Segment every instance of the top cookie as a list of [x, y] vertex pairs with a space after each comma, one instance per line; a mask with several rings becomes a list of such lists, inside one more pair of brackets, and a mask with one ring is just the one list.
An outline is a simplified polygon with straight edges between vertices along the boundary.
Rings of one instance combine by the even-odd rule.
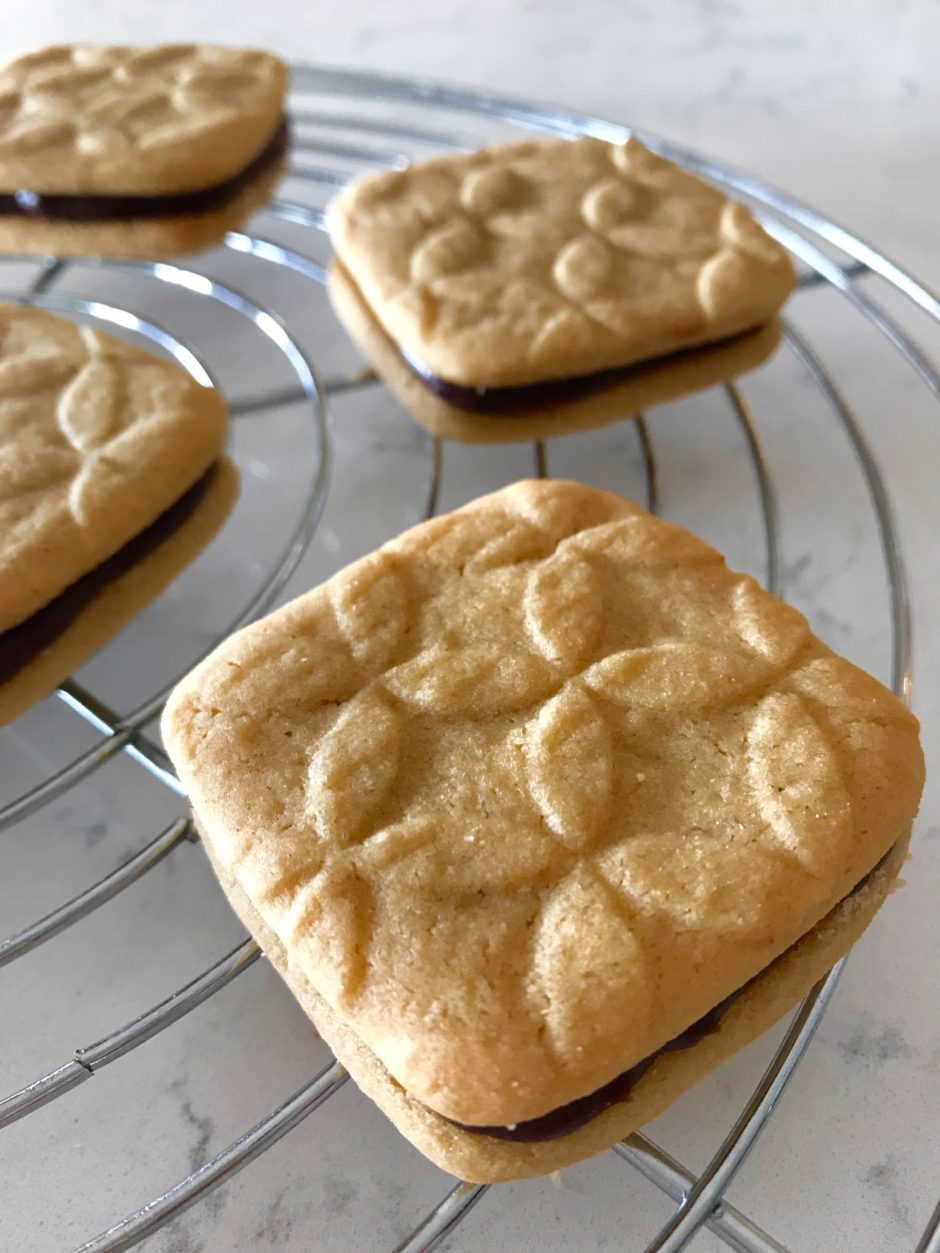
[[24, 188], [39, 194], [160, 195], [206, 188], [222, 182], [243, 169], [271, 138], [283, 113], [288, 71], [283, 61], [268, 53], [186, 43], [145, 48], [59, 45], [14, 58], [0, 70], [0, 192]]
[[199, 385], [179, 366], [101, 332], [80, 326], [40, 309], [0, 303], [0, 583], [0, 632], [20, 623], [142, 531], [192, 486], [221, 452], [227, 424], [226, 404], [217, 392]]
[[599, 371], [727, 336], [767, 320], [791, 291], [795, 276], [786, 252], [762, 230], [743, 206], [632, 140], [621, 146], [587, 138], [576, 141], [531, 141], [430, 160], [411, 167], [358, 179], [335, 199], [328, 211], [329, 230], [336, 252], [385, 330], [407, 354], [443, 380], [472, 387], [505, 387]]
[[815, 640], [803, 617], [727, 566], [707, 544], [613, 495], [571, 482], [523, 482], [411, 530], [221, 646], [176, 689], [163, 719], [166, 742], [216, 856], [313, 986], [414, 1098], [449, 1118], [476, 1125], [522, 1122], [592, 1091], [672, 1039], [808, 932], [886, 852], [915, 812], [923, 775], [916, 721], [888, 691]]

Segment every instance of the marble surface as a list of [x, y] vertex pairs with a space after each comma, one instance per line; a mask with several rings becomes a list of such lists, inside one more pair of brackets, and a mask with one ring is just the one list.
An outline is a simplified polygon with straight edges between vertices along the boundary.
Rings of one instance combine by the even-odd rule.
[[[0, 54], [52, 39], [216, 38], [275, 46], [295, 58], [426, 75], [561, 104], [646, 128], [760, 174], [866, 236], [933, 287], [940, 286], [936, 233], [940, 10], [923, 0], [848, 10], [798, 0], [782, 9], [713, 0], [653, 4], [446, 2], [205, 4], [123, 5], [107, 0], [85, 10], [54, 0], [6, 0]], [[772, 1123], [729, 1193], [734, 1203], [793, 1252], [912, 1250], [935, 1202], [940, 1172], [940, 992], [936, 975], [940, 801], [928, 786], [903, 890], [890, 901], [853, 954], [831, 1010]], [[273, 972], [260, 962], [215, 997], [72, 1092], [0, 1134], [0, 1247], [13, 1253], [47, 1253], [75, 1247], [209, 1158], [318, 1071], [326, 1054]], [[0, 1085], [6, 1093], [33, 1079], [183, 985], [242, 938], [197, 846], [184, 845], [114, 901], [0, 973]], [[158, 1253], [220, 1253], [314, 1248], [346, 1253], [394, 1248], [449, 1186], [349, 1084], [246, 1171], [149, 1241]], [[834, 647], [886, 678], [890, 635], [884, 574], [871, 508], [845, 436], [793, 357], [784, 352], [745, 383], [781, 503], [784, 589]], [[238, 419], [232, 432], [243, 494], [222, 539], [142, 617], [77, 677], [114, 708], [129, 709], [187, 664], [237, 614], [289, 537], [318, 461], [311, 417], [298, 405]], [[932, 681], [940, 613], [936, 472], [940, 450], [936, 400], [887, 343], [836, 295], [815, 289], [794, 298], [791, 315], [843, 387], [882, 466], [895, 502], [915, 610], [915, 701], [931, 763], [940, 745], [940, 695]], [[0, 833], [0, 934], [16, 931], [117, 866], [179, 812], [179, 801], [131, 761], [120, 757], [35, 815]], [[386, 394], [374, 389], [334, 400], [335, 466], [322, 524], [284, 595], [300, 591], [418, 517], [430, 467], [426, 441]], [[492, 1189], [446, 1245], [452, 1250], [641, 1250], [670, 1210], [667, 1201], [611, 1153], [550, 1179]], [[764, 552], [755, 482], [744, 441], [720, 392], [661, 408], [651, 418], [664, 514], [694, 527], [725, 550], [733, 564], [763, 574]], [[76, 267], [61, 277], [57, 292], [103, 296], [153, 315], [201, 348], [233, 398], [291, 381], [280, 354], [239, 316], [147, 282]], [[693, 1170], [708, 1160], [772, 1051], [775, 1035], [755, 1044], [669, 1111], [649, 1132]], [[210, 255], [197, 263], [281, 311], [326, 378], [357, 365], [316, 287], [239, 257]], [[9, 801], [94, 742], [96, 736], [54, 698], [0, 735], [0, 800]], [[644, 498], [643, 464], [633, 427], [553, 442], [549, 468]], [[446, 450], [441, 508], [532, 471], [532, 448]], [[861, 285], [939, 361], [940, 330], [877, 279]], [[289, 229], [282, 238], [325, 260], [323, 240]], [[21, 286], [34, 269], [0, 264], [0, 287]], [[431, 122], [482, 139], [489, 131], [439, 114]], [[698, 1251], [724, 1247], [707, 1231], [692, 1241]]]

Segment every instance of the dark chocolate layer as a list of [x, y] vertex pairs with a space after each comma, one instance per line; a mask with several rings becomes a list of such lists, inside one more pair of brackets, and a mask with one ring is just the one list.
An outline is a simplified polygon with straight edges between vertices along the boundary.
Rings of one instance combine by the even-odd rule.
[[148, 556], [175, 533], [191, 516], [205, 495], [217, 471], [214, 464], [187, 492], [149, 526], [105, 561], [80, 578], [53, 600], [24, 621], [0, 634], [0, 683], [8, 681], [63, 634], [100, 590]]
[[581, 1128], [613, 1105], [627, 1099], [635, 1086], [657, 1058], [669, 1052], [691, 1048], [719, 1029], [723, 1015], [745, 991], [750, 984], [746, 984], [721, 1002], [678, 1036], [597, 1090], [536, 1118], [509, 1125], [480, 1126], [454, 1123], [463, 1130], [500, 1139], [518, 1142], [548, 1141], [560, 1138]]
[[120, 221], [138, 219], [158, 219], [181, 216], [198, 216], [224, 207], [238, 196], [247, 186], [281, 159], [287, 151], [289, 140], [288, 122], [284, 116], [266, 146], [241, 170], [222, 182], [206, 188], [163, 195], [116, 195], [48, 194], [26, 189], [0, 193], [0, 215], [27, 217], [43, 220], [82, 222]]
[[[521, 414], [552, 404], [572, 402], [626, 380], [650, 368], [650, 360], [603, 370], [586, 375], [545, 380], [523, 385], [498, 388], [477, 388], [453, 383], [439, 377], [400, 347], [401, 358], [413, 374], [427, 387], [447, 403], [464, 411], [482, 415], [501, 416]], [[708, 345], [701, 345], [654, 359], [665, 365], [679, 363], [685, 356], [699, 351]]]
[[[671, 1052], [692, 1048], [719, 1029], [724, 1015], [732, 1006], [766, 971], [761, 971], [669, 1042], [597, 1090], [555, 1109], [540, 1117], [509, 1125], [469, 1125], [449, 1120], [465, 1131], [514, 1142], [532, 1142], [554, 1140], [578, 1130], [615, 1104], [628, 1099], [632, 1090], [658, 1057]], [[883, 865], [890, 854], [890, 849], [844, 899], [859, 891]], [[796, 947], [797, 942], [781, 956]]]

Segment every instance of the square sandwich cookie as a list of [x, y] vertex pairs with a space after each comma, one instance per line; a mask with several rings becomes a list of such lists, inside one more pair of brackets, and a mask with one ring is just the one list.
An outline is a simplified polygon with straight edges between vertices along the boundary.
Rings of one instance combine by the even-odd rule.
[[433, 434], [475, 442], [499, 442], [588, 429], [734, 376], [761, 363], [777, 345], [774, 315], [794, 286], [795, 273], [786, 251], [762, 230], [744, 206], [633, 140], [619, 146], [588, 138], [573, 141], [530, 141], [441, 158], [355, 180], [328, 208], [328, 227], [336, 256], [329, 285], [337, 314], [359, 347], [399, 398]]
[[886, 689], [815, 639], [803, 617], [727, 566], [706, 543], [609, 493], [572, 482], [522, 482], [414, 528], [222, 645], [175, 689], [163, 718], [164, 741], [188, 791], [208, 854], [232, 903], [352, 1077], [415, 1145], [443, 1168], [472, 1181], [495, 1181], [546, 1173], [606, 1148], [660, 1112], [687, 1087], [782, 1016], [854, 942], [896, 880], [924, 777], [916, 720]]
[[283, 61], [269, 53], [183, 43], [146, 48], [73, 45], [55, 46], [14, 58], [0, 69], [0, 252], [159, 258], [210, 248], [264, 205], [285, 170], [288, 141], [284, 102], [289, 72]]
[[222, 523], [237, 495], [237, 472], [222, 456], [228, 412], [220, 394], [195, 382], [181, 367], [123, 341], [36, 308], [0, 303], [0, 637], [0, 724], [8, 722], [51, 690], [153, 597], [202, 549]]

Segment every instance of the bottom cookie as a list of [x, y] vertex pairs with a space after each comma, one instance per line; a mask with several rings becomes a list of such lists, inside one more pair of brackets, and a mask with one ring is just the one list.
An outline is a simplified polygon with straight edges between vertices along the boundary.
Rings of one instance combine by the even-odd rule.
[[254, 179], [223, 207], [204, 212], [179, 216], [92, 221], [53, 220], [40, 217], [0, 216], [0, 253], [65, 257], [98, 256], [154, 260], [174, 258], [206, 250], [222, 243], [228, 231], [241, 228], [248, 219], [266, 206], [287, 170], [286, 161], [282, 161]]
[[622, 379], [578, 397], [554, 403], [540, 403], [537, 410], [520, 414], [477, 414], [461, 409], [441, 398], [412, 371], [372, 313], [351, 276], [340, 263], [334, 262], [329, 271], [329, 294], [337, 315], [356, 345], [408, 411], [435, 436], [472, 443], [502, 443], [538, 439], [590, 430], [633, 416], [646, 409], [725, 382], [764, 363], [781, 341], [778, 326], [774, 322], [730, 339], [632, 367]]
[[219, 862], [201, 825], [205, 851], [237, 915], [248, 928], [330, 1048], [360, 1088], [422, 1153], [443, 1169], [470, 1182], [493, 1183], [544, 1175], [602, 1152], [661, 1114], [682, 1094], [739, 1050], [756, 1039], [793, 1008], [856, 942], [895, 885], [907, 852], [909, 833], [904, 833], [874, 871], [807, 934], [748, 984], [720, 1017], [718, 1026], [693, 1046], [659, 1054], [633, 1086], [630, 1094], [572, 1133], [544, 1141], [513, 1142], [459, 1127], [411, 1097], [309, 983], [230, 874]]
[[[62, 624], [37, 621], [50, 607], [0, 637], [0, 727], [12, 721], [50, 693], [167, 587], [200, 553], [220, 529], [238, 497], [239, 473], [229, 458], [222, 458], [192, 491], [200, 493], [190, 508], [185, 508], [186, 497], [168, 511], [168, 515], [183, 506], [172, 530], [152, 544], [145, 533], [126, 547], [130, 553], [140, 544], [139, 559], [124, 569], [123, 550], [115, 555], [118, 570], [86, 596], [77, 610], [71, 605], [62, 615]], [[49, 640], [36, 651], [35, 646], [40, 631]], [[67, 600], [72, 589], [56, 600]]]

